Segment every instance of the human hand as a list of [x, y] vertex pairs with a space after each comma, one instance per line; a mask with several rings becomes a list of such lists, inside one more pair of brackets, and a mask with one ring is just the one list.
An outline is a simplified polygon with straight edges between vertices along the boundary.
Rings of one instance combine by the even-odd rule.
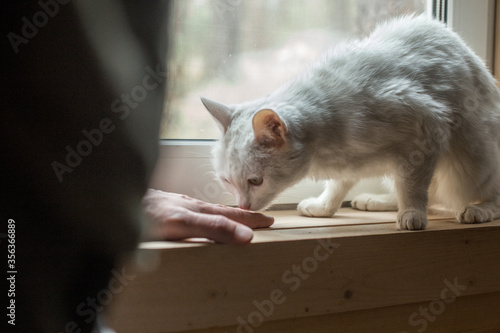
[[148, 189], [143, 199], [143, 205], [147, 214], [151, 219], [151, 224], [148, 228], [147, 235], [148, 240], [177, 240], [194, 237], [204, 237], [220, 243], [243, 244], [249, 243], [253, 237], [253, 232], [251, 228], [259, 228], [268, 227], [273, 224], [274, 218], [258, 213], [220, 205], [211, 204], [187, 196], [152, 189]]

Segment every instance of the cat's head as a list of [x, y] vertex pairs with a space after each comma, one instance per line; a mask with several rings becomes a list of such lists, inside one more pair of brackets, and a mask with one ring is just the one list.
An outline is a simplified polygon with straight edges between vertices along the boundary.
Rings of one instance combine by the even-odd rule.
[[257, 103], [248, 103], [237, 105], [225, 105], [202, 97], [202, 102], [219, 124], [223, 133], [213, 151], [213, 163], [217, 176], [228, 190], [235, 196], [240, 208], [250, 210], [261, 210], [267, 207], [276, 196], [285, 189], [298, 181], [306, 175], [308, 166], [303, 146], [295, 138], [286, 122], [276, 111], [269, 108], [259, 108]]

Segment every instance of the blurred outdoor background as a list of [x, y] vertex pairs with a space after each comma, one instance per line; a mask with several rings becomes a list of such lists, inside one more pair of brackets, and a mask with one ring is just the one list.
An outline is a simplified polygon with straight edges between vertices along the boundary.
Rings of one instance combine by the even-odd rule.
[[221, 134], [215, 123], [200, 101], [200, 95], [227, 104], [235, 104], [267, 95], [288, 79], [300, 73], [324, 51], [342, 40], [367, 35], [377, 23], [399, 15], [425, 12], [427, 0], [217, 0], [174, 0], [172, 6], [170, 24], [170, 43], [167, 67], [169, 77], [168, 92], [162, 124], [161, 139], [217, 139]]

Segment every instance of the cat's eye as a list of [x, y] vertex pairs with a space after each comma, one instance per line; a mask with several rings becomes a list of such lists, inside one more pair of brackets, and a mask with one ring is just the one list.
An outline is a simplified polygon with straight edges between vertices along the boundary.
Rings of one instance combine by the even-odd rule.
[[225, 178], [222, 178], [222, 181], [226, 183], [230, 184], [229, 180]]
[[263, 177], [259, 176], [254, 176], [256, 177], [249, 178], [248, 181], [251, 185], [256, 186], [258, 186], [262, 184], [263, 182]]

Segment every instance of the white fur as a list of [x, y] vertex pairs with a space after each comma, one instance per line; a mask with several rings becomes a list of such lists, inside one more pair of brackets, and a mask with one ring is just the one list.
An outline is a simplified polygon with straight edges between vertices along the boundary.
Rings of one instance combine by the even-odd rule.
[[[327, 180], [325, 191], [320, 197], [302, 201], [298, 207], [300, 213], [310, 216], [331, 216], [336, 212], [348, 190], [362, 177], [392, 176], [397, 195], [398, 225], [401, 229], [424, 229], [427, 223], [426, 210], [429, 203], [439, 203], [457, 212], [457, 219], [463, 223], [486, 222], [500, 217], [500, 94], [494, 79], [483, 63], [456, 34], [438, 22], [420, 16], [400, 18], [381, 25], [367, 38], [342, 44], [329, 51], [304, 73], [265, 98], [237, 105], [223, 106], [204, 99], [205, 104], [226, 130], [214, 151], [215, 169], [230, 191], [236, 195], [240, 207], [256, 210], [266, 208], [277, 194], [306, 176]], [[354, 207], [362, 209], [396, 208], [395, 196], [373, 197], [366, 196], [355, 198]], [[275, 118], [261, 124], [258, 130], [251, 125], [255, 115], [262, 109], [273, 110]], [[247, 181], [256, 175], [264, 178], [262, 185], [255, 186]]]
[[351, 203], [352, 207], [360, 210], [373, 211], [388, 211], [397, 210], [397, 197], [394, 191], [386, 194], [375, 194], [363, 193], [357, 196], [353, 199]]

